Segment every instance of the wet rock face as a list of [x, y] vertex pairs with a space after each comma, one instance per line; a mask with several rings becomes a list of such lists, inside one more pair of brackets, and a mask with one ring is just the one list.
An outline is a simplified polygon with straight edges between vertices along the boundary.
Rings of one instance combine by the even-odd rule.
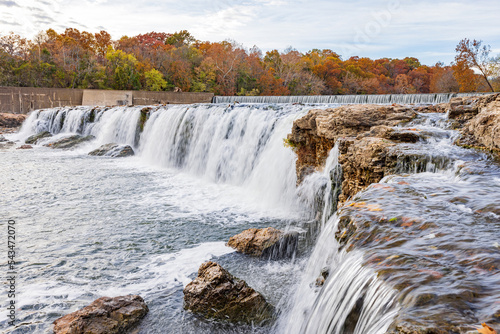
[[97, 149], [90, 152], [89, 155], [96, 156], [122, 157], [133, 156], [134, 152], [132, 148], [128, 145], [121, 145], [114, 143], [109, 143], [111, 144], [107, 144], [103, 145]]
[[230, 238], [227, 245], [235, 249], [239, 252], [252, 256], [271, 258], [291, 257], [294, 253], [298, 244], [298, 233], [286, 233], [271, 227], [260, 229], [253, 228], [246, 230], [241, 233]]
[[239, 279], [233, 276], [218, 264], [210, 261], [201, 265], [198, 272], [198, 276], [184, 288], [184, 308], [205, 317], [240, 323], [254, 323], [259, 324], [271, 319], [273, 317], [274, 309], [265, 299], [262, 295], [247, 285], [245, 281]]
[[21, 126], [25, 119], [26, 119], [27, 115], [21, 114], [0, 113], [0, 128], [13, 128]]
[[[338, 138], [355, 138], [366, 134], [376, 127], [387, 136], [396, 131], [386, 129], [402, 122], [411, 120], [416, 116], [416, 112], [410, 108], [402, 106], [356, 105], [350, 105], [334, 109], [318, 110], [312, 110], [304, 117], [294, 122], [292, 132], [287, 139], [289, 144], [296, 149], [298, 157], [296, 168], [299, 183], [310, 173], [324, 165], [329, 152], [333, 147]], [[397, 138], [412, 141], [416, 138], [404, 139], [404, 135], [393, 134]], [[384, 125], [386, 132], [382, 131]]]
[[27, 144], [36, 144], [40, 139], [45, 138], [52, 137], [52, 135], [51, 133], [47, 131], [44, 131], [37, 134], [31, 136], [26, 139], [25, 142]]
[[83, 137], [84, 136], [76, 135], [72, 135], [74, 136], [67, 137], [49, 144], [45, 145], [45, 146], [53, 148], [62, 149], [67, 149], [75, 147], [82, 143], [90, 141], [94, 139], [95, 139], [95, 137], [91, 135]]
[[[485, 148], [493, 151], [500, 152], [500, 94], [492, 94], [461, 101], [456, 107], [451, 109], [453, 113], [450, 110], [450, 118], [457, 121], [456, 127], [460, 129], [462, 136], [457, 144], [468, 147], [472, 147]], [[473, 112], [466, 112], [469, 110], [473, 110]]]
[[303, 178], [323, 166], [329, 152], [333, 147], [336, 141], [339, 140], [340, 157], [339, 162], [342, 167], [343, 177], [342, 190], [339, 200], [340, 204], [372, 183], [377, 182], [391, 171], [397, 161], [397, 155], [390, 150], [397, 142], [417, 142], [420, 138], [420, 134], [415, 131], [393, 128], [399, 124], [413, 119], [417, 114], [413, 109], [404, 106], [352, 105], [334, 109], [318, 110], [312, 110], [304, 117], [294, 122], [292, 133], [288, 136], [287, 141], [295, 150], [298, 156], [296, 167], [298, 183], [302, 182]]
[[148, 308], [144, 301], [140, 296], [134, 295], [130, 295], [112, 298], [108, 297], [103, 297], [96, 300], [88, 306], [82, 309], [62, 317], [54, 321], [54, 334], [120, 334], [125, 333], [136, 325], [148, 312]]
[[450, 101], [449, 114], [449, 118], [454, 121], [454, 127], [460, 130], [462, 136], [457, 142], [457, 144], [466, 147], [486, 149], [500, 153], [500, 94], [492, 94], [478, 97], [455, 98]]

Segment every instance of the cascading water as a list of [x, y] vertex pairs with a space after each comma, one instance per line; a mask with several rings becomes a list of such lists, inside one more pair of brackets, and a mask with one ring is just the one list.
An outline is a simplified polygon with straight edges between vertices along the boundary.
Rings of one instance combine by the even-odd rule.
[[[398, 145], [393, 149], [400, 159], [393, 172], [399, 175], [389, 176], [357, 195], [325, 224], [307, 264], [301, 283], [297, 285], [294, 297], [284, 308], [284, 314], [279, 320], [276, 331], [282, 333], [385, 333], [391, 328], [400, 327], [396, 333], [421, 330], [427, 326], [429, 331], [448, 331], [467, 333], [481, 318], [495, 323], [495, 305], [492, 301], [500, 292], [492, 287], [500, 281], [500, 272], [496, 272], [500, 258], [497, 244], [481, 244], [488, 233], [499, 226], [499, 206], [492, 203], [499, 200], [498, 184], [500, 169], [489, 162], [488, 156], [452, 145], [458, 133], [449, 129], [444, 114], [420, 115], [409, 124], [400, 126], [421, 133], [422, 140], [416, 143]], [[329, 273], [322, 287], [315, 286], [314, 282], [325, 273]], [[471, 261], [476, 268], [465, 269]]]
[[243, 186], [252, 194], [264, 199], [269, 206], [283, 203], [288, 207], [293, 206], [295, 199], [295, 187], [296, 177], [293, 168], [295, 157], [292, 151], [283, 147], [283, 141], [299, 108], [277, 111], [253, 106], [237, 108], [214, 105], [201, 105], [196, 107], [178, 106], [152, 113], [144, 129], [139, 150], [143, 158], [166, 167], [175, 167], [217, 183], [224, 183]]
[[445, 103], [449, 102], [451, 98], [456, 97], [477, 96], [485, 93], [442, 93], [438, 94], [393, 94], [371, 95], [335, 95], [327, 96], [323, 95], [305, 96], [214, 96], [214, 103], [232, 103], [236, 102], [243, 103], [302, 103], [306, 104], [315, 103], [338, 104], [390, 104], [394, 103], [401, 104], [430, 104]]
[[138, 130], [138, 123], [141, 108], [137, 107], [123, 108], [124, 107], [104, 108], [72, 107], [33, 111], [23, 125], [20, 131], [14, 138], [24, 140], [29, 136], [44, 131], [48, 131], [54, 134], [59, 134], [74, 133], [87, 136], [92, 135], [96, 137], [96, 144], [102, 144], [114, 142], [122, 144], [134, 145], [136, 134]]
[[[377, 334], [383, 334], [388, 328], [397, 312], [397, 307], [395, 303], [395, 292], [378, 279], [373, 271], [362, 266], [363, 253], [355, 251], [347, 253], [339, 250], [339, 246], [335, 238], [338, 228], [338, 217], [334, 214], [342, 180], [341, 175], [341, 169], [338, 162], [339, 151], [338, 142], [329, 154], [323, 171], [309, 175], [302, 183], [299, 190], [303, 198], [322, 204], [320, 229], [321, 233], [315, 245], [301, 280], [296, 289], [293, 297], [288, 304], [283, 306], [284, 314], [279, 320], [274, 331], [278, 333], [299, 333], [338, 334], [345, 333], [362, 334], [366, 333]], [[320, 272], [328, 272], [328, 277], [323, 287], [314, 285]]]
[[[283, 142], [294, 121], [313, 108], [325, 108], [331, 106], [202, 104], [151, 107], [146, 121], [142, 107], [89, 108], [81, 107], [33, 111], [15, 138], [23, 139], [38, 132], [51, 131], [56, 139], [70, 134], [91, 135], [97, 139], [70, 154], [38, 146], [30, 153], [14, 150], [5, 155], [1, 175], [10, 175], [13, 181], [0, 190], [9, 214], [27, 225], [19, 231], [37, 231], [33, 236], [23, 232], [19, 236], [23, 257], [19, 319], [24, 323], [13, 332], [50, 332], [50, 322], [61, 315], [82, 307], [100, 296], [139, 293], [145, 297], [151, 311], [139, 328], [140, 333], [184, 332], [189, 333], [295, 333], [384, 334], [394, 321], [415, 321], [425, 319], [426, 304], [419, 293], [428, 296], [427, 276], [421, 280], [419, 275], [444, 276], [431, 266], [439, 260], [452, 268], [446, 279], [455, 287], [463, 269], [453, 261], [468, 261], [470, 240], [486, 239], [498, 224], [500, 171], [488, 164], [487, 157], [452, 145], [456, 132], [448, 130], [444, 114], [421, 116], [408, 125], [422, 133], [422, 140], [412, 144], [400, 144], [395, 147], [399, 160], [394, 172], [402, 175], [384, 178], [382, 187], [370, 187], [353, 199], [377, 202], [383, 212], [358, 212], [355, 205], [334, 213], [342, 179], [337, 146], [331, 151], [323, 170], [309, 176], [296, 188], [295, 155]], [[202, 321], [182, 311], [182, 289], [192, 278], [199, 264], [214, 257], [231, 272], [244, 279], [277, 307], [279, 316], [273, 327], [240, 327]], [[310, 232], [302, 252], [291, 260], [261, 261], [237, 255], [223, 245], [229, 237], [247, 228], [269, 226]], [[500, 279], [496, 273], [485, 276], [483, 263], [466, 283], [466, 296], [479, 295], [466, 303], [476, 309], [488, 310], [498, 294], [493, 287]], [[119, 160], [86, 156], [89, 150], [110, 142], [134, 146], [136, 157]], [[379, 213], [372, 235], [360, 237], [347, 244], [342, 238], [348, 231], [342, 219], [346, 217], [365, 218], [369, 223]], [[457, 291], [438, 281], [440, 292], [432, 290], [434, 301], [459, 299]], [[404, 259], [399, 265], [407, 272], [417, 271], [407, 279], [413, 286], [404, 285], [406, 277], [396, 271], [380, 270], [379, 264]], [[477, 236], [465, 238], [453, 234], [458, 220], [466, 229], [477, 228]], [[391, 243], [401, 226], [410, 229], [420, 223], [424, 226], [408, 235], [397, 235], [404, 243]], [[322, 271], [329, 273], [322, 287], [314, 285]], [[437, 258], [439, 244], [428, 245], [433, 239], [447, 245]], [[488, 318], [488, 311], [478, 311], [477, 319]], [[497, 259], [495, 249], [488, 249], [489, 259]], [[418, 268], [421, 259], [434, 269]], [[482, 297], [476, 291], [492, 291], [489, 297]], [[467, 320], [473, 324], [475, 318], [467, 311]], [[50, 143], [53, 138], [44, 138], [39, 144]], [[455, 313], [450, 312], [449, 321], [456, 321]], [[474, 199], [467, 197], [467, 193], [476, 193]], [[412, 221], [408, 215], [420, 216]]]

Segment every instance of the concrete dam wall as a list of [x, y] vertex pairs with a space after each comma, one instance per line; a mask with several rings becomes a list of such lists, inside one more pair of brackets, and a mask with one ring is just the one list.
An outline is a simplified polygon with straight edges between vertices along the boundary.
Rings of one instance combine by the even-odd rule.
[[52, 88], [12, 87], [0, 87], [0, 112], [14, 113], [19, 114], [25, 114], [33, 110], [40, 109], [67, 106], [77, 106], [81, 105], [92, 106], [136, 105], [173, 104], [212, 103], [213, 93], [207, 93], [161, 92], [139, 91], [96, 90]]

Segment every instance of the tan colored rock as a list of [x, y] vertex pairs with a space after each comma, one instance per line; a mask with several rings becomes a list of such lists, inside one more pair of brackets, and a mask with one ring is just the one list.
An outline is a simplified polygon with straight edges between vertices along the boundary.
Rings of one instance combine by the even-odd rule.
[[391, 173], [391, 169], [396, 165], [398, 155], [389, 149], [396, 145], [396, 144], [383, 138], [370, 137], [366, 137], [359, 140], [352, 141], [348, 146], [346, 151], [339, 158], [339, 162], [342, 167], [343, 178], [342, 187], [342, 191], [339, 197], [339, 203], [343, 203], [350, 197], [369, 186], [370, 184], [379, 182], [385, 176]]
[[448, 111], [449, 107], [449, 103], [439, 103], [441, 104], [430, 105], [418, 107], [417, 110], [420, 113], [445, 113]]
[[287, 138], [289, 144], [294, 147], [298, 157], [296, 168], [299, 184], [307, 174], [322, 167], [323, 166], [330, 150], [332, 149], [337, 139], [347, 137], [356, 137], [371, 131], [375, 127], [392, 127], [402, 122], [411, 120], [416, 116], [416, 112], [411, 108], [398, 105], [387, 106], [366, 104], [368, 105], [349, 105], [333, 109], [319, 110], [311, 110], [307, 115], [300, 119], [295, 121], [292, 129], [292, 133]]
[[495, 151], [500, 151], [500, 94], [496, 94], [480, 98], [478, 102], [478, 113], [465, 124], [461, 132], [463, 136], [461, 143], [467, 145], [483, 147]]
[[286, 233], [271, 227], [260, 229], [253, 228], [246, 230], [241, 233], [230, 238], [227, 245], [237, 250], [238, 252], [253, 256], [268, 256], [272, 258], [288, 257], [292, 255], [297, 248], [298, 240], [298, 233]]
[[125, 333], [136, 325], [148, 312], [148, 308], [144, 301], [140, 296], [134, 295], [130, 295], [111, 298], [109, 297], [103, 297], [96, 300], [88, 306], [82, 309], [62, 317], [54, 321], [54, 334], [120, 334]]
[[390, 169], [394, 167], [397, 157], [390, 149], [397, 142], [417, 142], [420, 138], [421, 134], [415, 131], [393, 128], [400, 123], [411, 120], [416, 116], [416, 112], [408, 107], [396, 105], [389, 106], [373, 105], [350, 105], [334, 109], [320, 110], [313, 110], [304, 117], [294, 122], [292, 133], [288, 137], [288, 142], [294, 147], [298, 157], [296, 167], [298, 183], [307, 175], [323, 166], [330, 150], [338, 139], [340, 153], [339, 162], [342, 167], [343, 178], [342, 191], [339, 199], [340, 203], [346, 201], [349, 197], [366, 188], [372, 183], [378, 182], [386, 175], [390, 173]]
[[21, 114], [1, 113], [0, 114], [0, 128], [13, 128], [21, 126], [25, 119], [26, 119], [27, 115]]
[[456, 143], [462, 146], [469, 147], [482, 148], [498, 152], [500, 149], [500, 94], [491, 94], [487, 95], [464, 98], [454, 98], [450, 103], [450, 109], [449, 118], [455, 121], [454, 127], [460, 130], [462, 136]]
[[240, 323], [261, 323], [273, 317], [274, 309], [265, 299], [261, 294], [247, 285], [245, 281], [239, 279], [233, 276], [218, 264], [210, 261], [202, 264], [198, 271], [198, 276], [184, 288], [184, 308], [205, 317]]

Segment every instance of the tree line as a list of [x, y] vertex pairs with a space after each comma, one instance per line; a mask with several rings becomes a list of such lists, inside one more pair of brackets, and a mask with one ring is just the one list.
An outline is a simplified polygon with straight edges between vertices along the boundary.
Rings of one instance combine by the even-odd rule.
[[407, 57], [403, 59], [352, 57], [346, 59], [330, 49], [314, 49], [304, 54], [292, 48], [282, 51], [274, 50], [263, 53], [257, 46], [247, 49], [233, 41], [213, 42], [199, 41], [186, 30], [174, 33], [152, 32], [131, 37], [124, 36], [114, 41], [106, 30], [95, 34], [68, 27], [61, 35], [52, 29], [40, 33], [30, 40], [13, 33], [0, 34], [0, 86], [135, 90], [167, 91], [180, 90], [187, 92], [211, 92], [217, 95], [298, 95], [442, 93], [453, 92], [500, 91], [500, 58], [490, 58], [491, 49], [480, 41], [464, 39], [457, 45], [455, 62], [447, 66], [440, 62], [432, 66], [422, 65], [417, 58]]

